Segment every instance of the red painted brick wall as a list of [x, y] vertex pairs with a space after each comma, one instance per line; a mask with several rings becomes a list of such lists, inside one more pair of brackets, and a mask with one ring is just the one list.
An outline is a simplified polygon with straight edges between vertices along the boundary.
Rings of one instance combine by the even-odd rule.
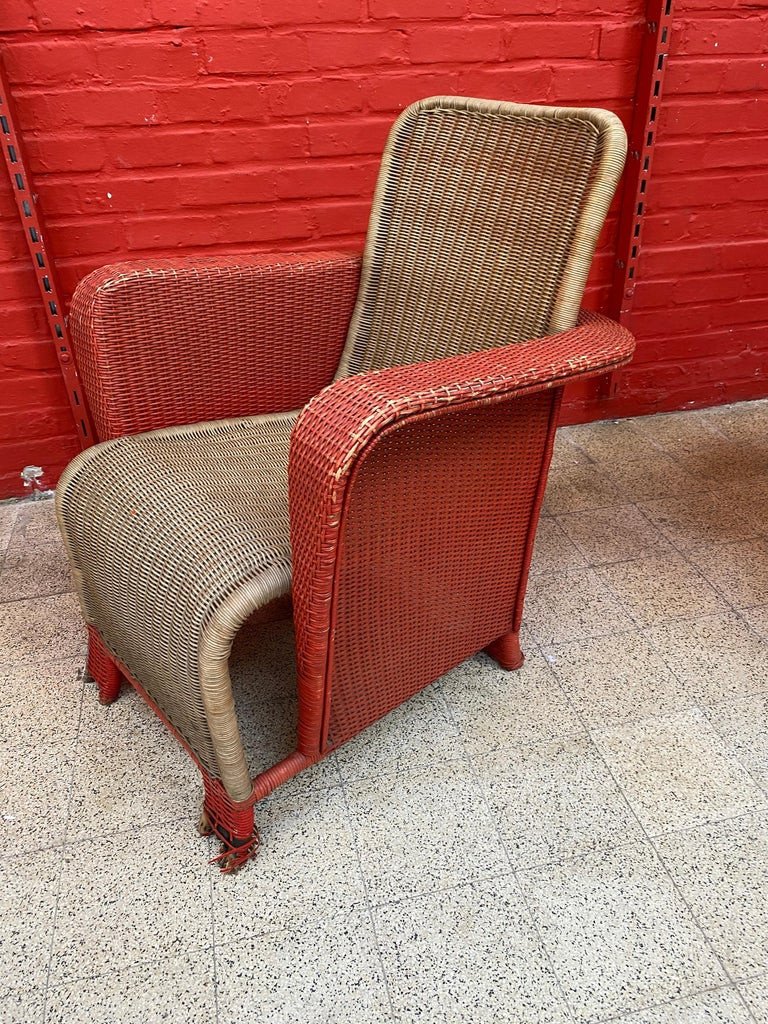
[[[644, 0], [120, 0], [17, 0], [5, 18], [2, 48], [61, 280], [67, 297], [80, 277], [102, 263], [150, 254], [334, 247], [360, 249], [381, 148], [392, 120], [404, 105], [427, 94], [456, 93], [533, 102], [604, 105], [630, 120]], [[623, 377], [617, 399], [599, 404], [590, 389], [569, 396], [568, 419], [615, 415], [764, 394], [768, 304], [766, 176], [760, 168], [768, 153], [768, 116], [764, 88], [768, 10], [732, 0], [679, 0], [668, 105], [663, 114], [635, 323], [641, 339], [638, 361]], [[40, 464], [50, 486], [77, 446], [7, 182], [0, 181], [0, 288], [5, 320], [0, 346], [3, 403], [0, 415], [0, 496], [21, 493], [20, 468]], [[609, 220], [587, 294], [590, 306], [604, 305], [614, 258], [615, 213]]]

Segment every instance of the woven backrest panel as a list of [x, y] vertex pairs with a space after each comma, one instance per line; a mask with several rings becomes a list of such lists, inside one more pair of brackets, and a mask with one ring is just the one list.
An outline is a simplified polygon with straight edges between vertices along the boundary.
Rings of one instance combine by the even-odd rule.
[[360, 292], [337, 377], [485, 349], [561, 331], [574, 325], [596, 241], [624, 164], [627, 136], [615, 115], [599, 110], [526, 106], [457, 97], [435, 97], [410, 106], [395, 123], [384, 154], [366, 243]]

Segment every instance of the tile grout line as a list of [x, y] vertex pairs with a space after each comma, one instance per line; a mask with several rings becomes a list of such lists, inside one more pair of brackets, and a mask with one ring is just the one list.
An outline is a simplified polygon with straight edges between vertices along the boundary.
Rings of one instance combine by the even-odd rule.
[[[570, 1002], [565, 993], [562, 981], [551, 956], [531, 908], [530, 902], [520, 881], [518, 872], [502, 835], [495, 816], [490, 807], [485, 789], [474, 762], [474, 757], [467, 747], [461, 730], [455, 718], [450, 700], [446, 700], [449, 715], [458, 731], [458, 736], [466, 754], [470, 771], [477, 786], [490, 821], [510, 869], [510, 874], [516, 884], [528, 920], [536, 936], [540, 951], [548, 965], [563, 1004], [571, 1022], [576, 1022], [576, 1017]], [[497, 877], [508, 877], [505, 875]]]

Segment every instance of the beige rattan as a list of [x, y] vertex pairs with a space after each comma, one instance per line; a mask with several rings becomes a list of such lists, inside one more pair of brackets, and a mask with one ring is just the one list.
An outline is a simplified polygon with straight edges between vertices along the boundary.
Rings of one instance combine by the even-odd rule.
[[[442, 96], [410, 106], [395, 124], [384, 156], [372, 214], [357, 303], [338, 377], [496, 347], [573, 327], [600, 227], [623, 165], [626, 137], [618, 119], [604, 111], [534, 107]], [[291, 577], [286, 473], [290, 435], [296, 412], [170, 428], [106, 442], [79, 455], [66, 472], [57, 491], [57, 508], [85, 617], [172, 723], [213, 779], [220, 779], [233, 800], [247, 800], [253, 786], [236, 719], [227, 663], [234, 635], [250, 613], [290, 590]]]

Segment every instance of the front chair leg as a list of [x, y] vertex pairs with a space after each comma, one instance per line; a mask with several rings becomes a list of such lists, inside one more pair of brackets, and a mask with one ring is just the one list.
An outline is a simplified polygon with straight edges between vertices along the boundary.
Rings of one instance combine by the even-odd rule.
[[260, 841], [255, 825], [252, 801], [235, 802], [229, 796], [220, 781], [210, 776], [201, 768], [204, 787], [204, 801], [198, 824], [198, 832], [204, 836], [214, 834], [222, 844], [221, 851], [211, 862], [218, 864], [222, 873], [233, 873], [258, 853]]
[[110, 704], [116, 700], [119, 694], [122, 682], [122, 674], [102, 640], [98, 632], [94, 629], [89, 627], [88, 632], [88, 647], [87, 670], [88, 675], [97, 685], [100, 702], [105, 705]]
[[510, 632], [499, 637], [486, 648], [486, 652], [505, 670], [518, 670], [523, 664], [524, 658], [520, 645], [518, 632]]

